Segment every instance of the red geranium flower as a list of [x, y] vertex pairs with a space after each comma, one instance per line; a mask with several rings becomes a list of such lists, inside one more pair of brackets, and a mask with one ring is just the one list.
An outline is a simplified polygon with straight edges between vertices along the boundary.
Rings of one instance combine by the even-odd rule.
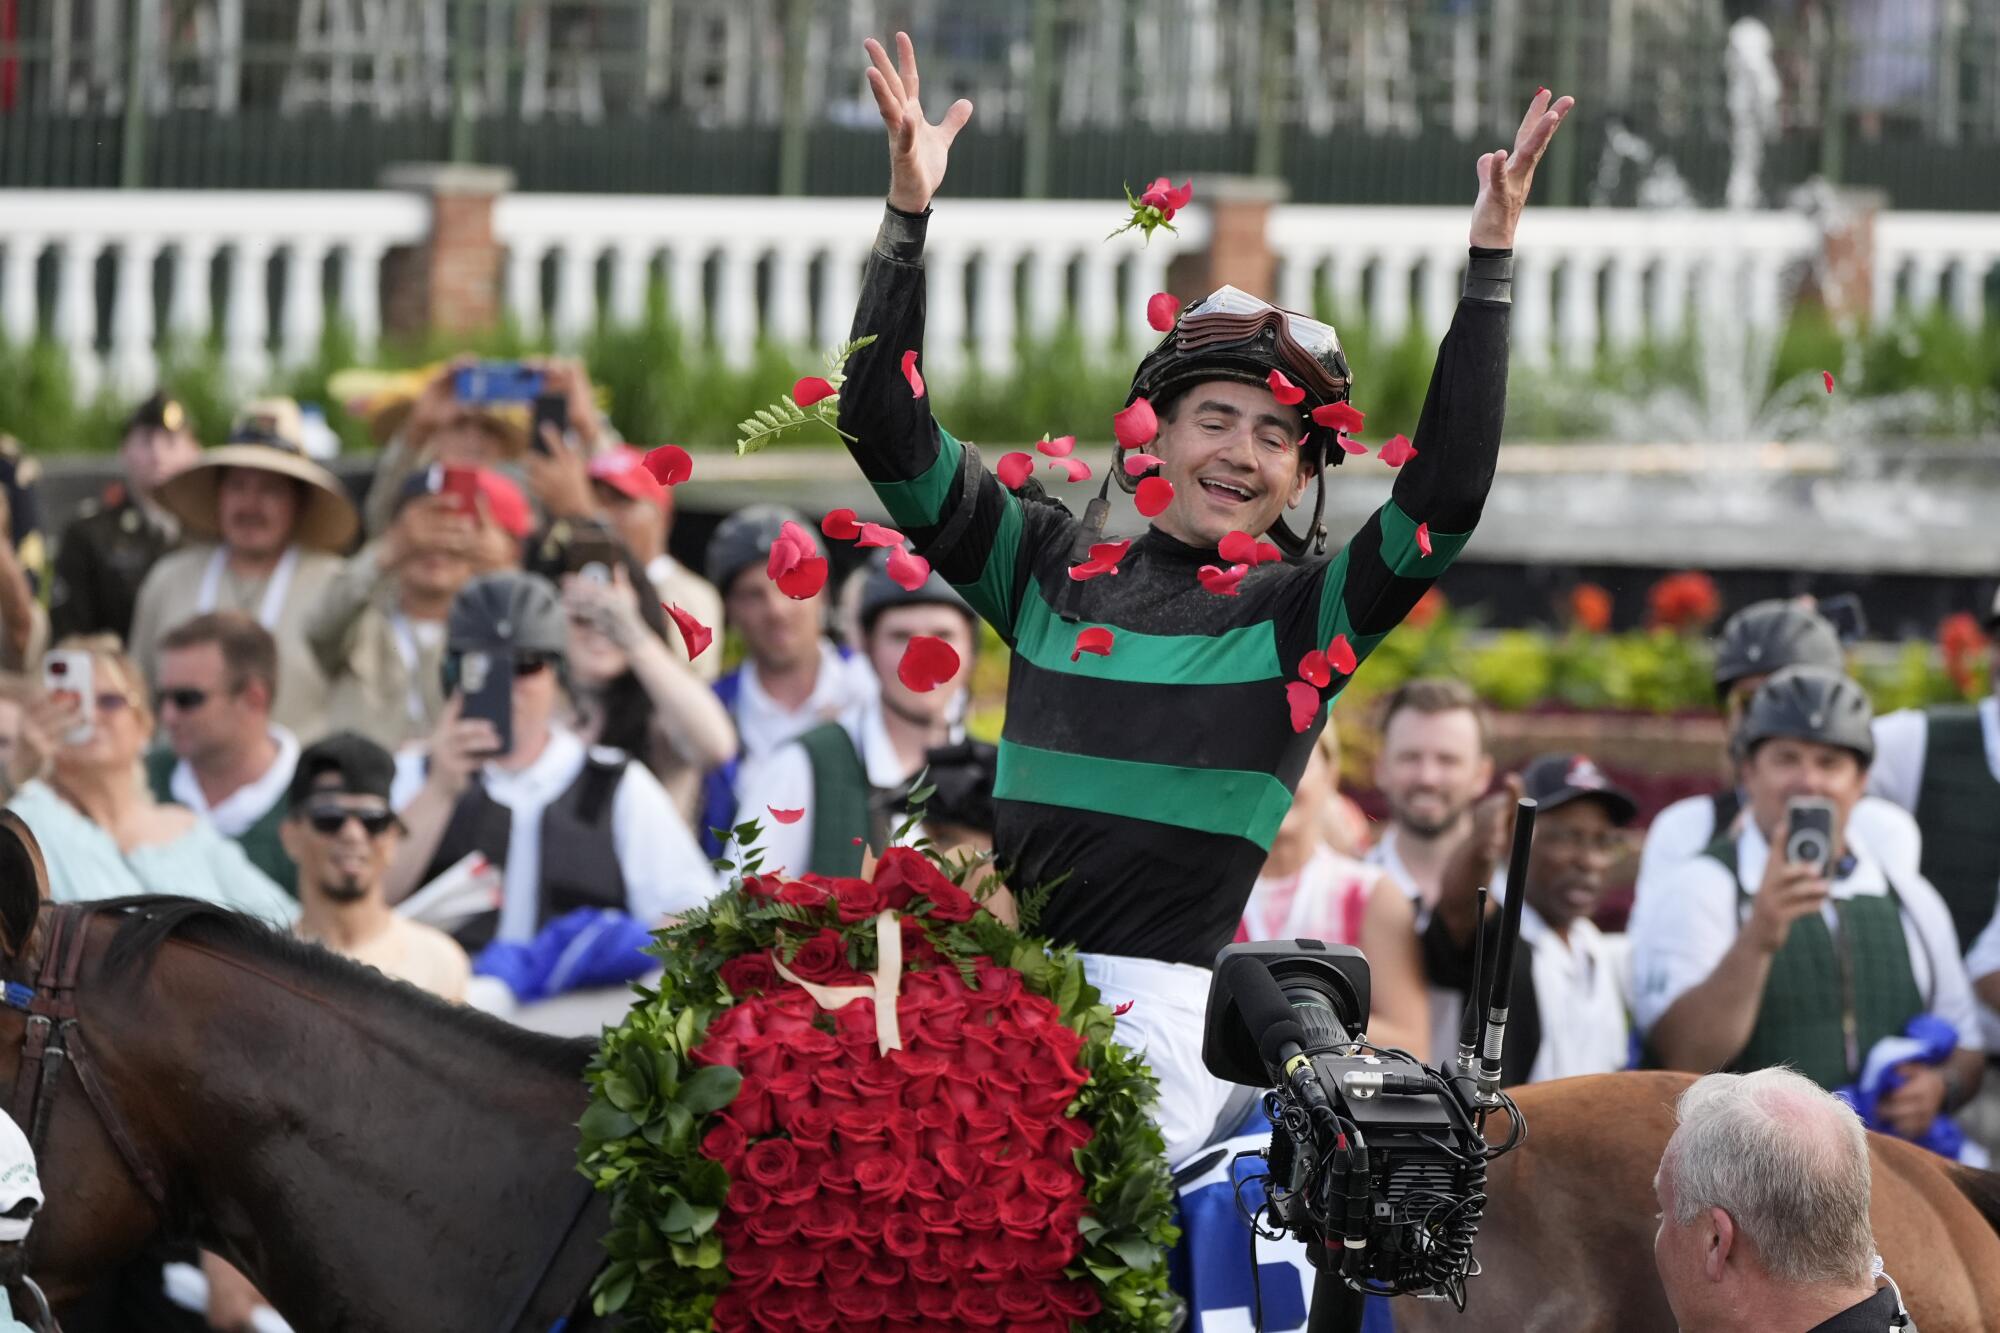
[[1583, 582], [1571, 589], [1568, 600], [1571, 620], [1578, 628], [1590, 633], [1603, 633], [1610, 628], [1613, 609], [1613, 597], [1606, 589], [1594, 583]]
[[1685, 633], [1700, 632], [1715, 620], [1721, 609], [1720, 595], [1712, 579], [1703, 572], [1690, 570], [1667, 575], [1653, 584], [1648, 593], [1650, 620], [1653, 626]]

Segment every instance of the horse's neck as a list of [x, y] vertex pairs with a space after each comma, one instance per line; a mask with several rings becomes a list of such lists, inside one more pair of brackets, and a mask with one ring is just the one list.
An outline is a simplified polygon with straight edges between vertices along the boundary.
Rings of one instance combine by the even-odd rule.
[[511, 1281], [527, 1281], [570, 1212], [577, 1189], [574, 1125], [586, 1102], [580, 1072], [518, 1051], [486, 1031], [470, 1031], [429, 1007], [406, 1002], [390, 987], [324, 985], [325, 978], [285, 976], [286, 983], [324, 998], [315, 1004], [253, 975], [229, 975], [229, 964], [205, 960], [197, 966], [226, 989], [170, 1054], [183, 1067], [169, 1084], [192, 1088], [177, 1136], [188, 1146], [179, 1181], [195, 1200], [201, 1240], [238, 1263], [296, 1326], [357, 1330], [463, 1327], [488, 1304], [502, 1309], [512, 1298]]

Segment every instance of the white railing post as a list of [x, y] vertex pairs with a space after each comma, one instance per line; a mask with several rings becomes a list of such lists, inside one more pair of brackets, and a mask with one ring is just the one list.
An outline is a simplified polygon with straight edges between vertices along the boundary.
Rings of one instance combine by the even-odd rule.
[[1590, 251], [1572, 252], [1562, 261], [1562, 292], [1558, 326], [1561, 356], [1564, 364], [1572, 368], [1586, 367], [1594, 361], [1598, 342], [1597, 275], [1602, 256]]
[[1017, 322], [1015, 272], [1021, 256], [1017, 249], [995, 246], [978, 255], [976, 271], [975, 339], [977, 364], [984, 373], [994, 376], [1009, 375], [1015, 368]]
[[810, 340], [810, 255], [801, 241], [785, 241], [773, 247], [769, 276], [766, 329], [766, 337], [782, 346], [801, 350]]
[[596, 323], [596, 256], [594, 247], [580, 238], [570, 238], [557, 247], [556, 278], [552, 331], [553, 341], [565, 350], [578, 348], [591, 331]]
[[173, 270], [165, 325], [168, 337], [193, 342], [204, 340], [212, 333], [214, 325], [211, 277], [217, 242], [210, 236], [197, 234], [178, 237], [174, 243]]
[[1024, 317], [1029, 338], [1044, 342], [1068, 321], [1069, 313], [1066, 295], [1067, 273], [1070, 257], [1037, 247], [1027, 255], [1026, 309]]
[[1679, 340], [1685, 330], [1689, 299], [1689, 268], [1684, 256], [1678, 252], [1669, 252], [1661, 256], [1653, 275], [1651, 310], [1651, 331], [1655, 341], [1666, 344]]
[[1415, 255], [1399, 247], [1382, 251], [1378, 257], [1370, 315], [1370, 327], [1384, 343], [1392, 343], [1401, 339], [1409, 330], [1412, 312], [1410, 286]]
[[358, 353], [364, 356], [373, 354], [381, 334], [380, 289], [381, 267], [386, 248], [381, 243], [365, 240], [354, 240], [344, 244], [340, 267], [340, 315], [354, 341]]
[[134, 397], [146, 391], [157, 376], [158, 366], [154, 351], [153, 269], [159, 246], [155, 238], [126, 237], [119, 245], [116, 280], [113, 287], [110, 331], [109, 382], [122, 397]]
[[609, 286], [610, 324], [615, 327], [630, 328], [639, 325], [644, 319], [651, 276], [650, 251], [642, 242], [613, 244], [609, 250]]
[[39, 259], [45, 243], [42, 237], [26, 232], [13, 232], [5, 236], [4, 259], [0, 259], [0, 330], [12, 346], [21, 347], [32, 341], [38, 334], [38, 298], [36, 278]]
[[1604, 317], [1604, 328], [1607, 347], [1616, 351], [1630, 350], [1641, 343], [1645, 335], [1645, 306], [1644, 285], [1647, 254], [1614, 251], [1608, 255]]
[[716, 341], [726, 364], [736, 367], [747, 367], [753, 359], [757, 335], [755, 296], [756, 269], [760, 255], [750, 242], [723, 243], [718, 253], [719, 279], [713, 317]]
[[257, 390], [270, 372], [270, 360], [266, 344], [268, 333], [268, 311], [265, 285], [273, 241], [270, 237], [238, 234], [231, 239], [228, 264], [227, 305], [224, 312], [224, 365], [236, 389], [243, 394]]
[[1552, 290], [1554, 259], [1536, 253], [1516, 257], [1513, 282], [1513, 304], [1510, 343], [1513, 353], [1521, 357], [1523, 364], [1535, 368], [1547, 367], [1550, 360], [1553, 317]]
[[856, 247], [834, 244], [825, 253], [822, 269], [822, 290], [815, 341], [822, 348], [830, 348], [847, 339], [851, 330], [859, 297], [861, 271], [868, 252], [867, 246]]
[[674, 241], [668, 260], [668, 305], [670, 317], [681, 329], [685, 346], [691, 350], [704, 345], [707, 335], [705, 284], [706, 250], [693, 238], [683, 236]]
[[546, 244], [538, 237], [523, 237], [509, 243], [506, 259], [505, 310], [522, 337], [532, 339], [541, 334], [545, 324], [542, 306], [541, 276]]
[[1994, 256], [1989, 253], [1960, 252], [1954, 259], [1949, 279], [1949, 299], [1954, 316], [1963, 327], [1970, 331], [1978, 331], [1985, 322], [1985, 300], [1984, 293], [1986, 277], [1994, 262]]
[[95, 349], [95, 264], [103, 242], [97, 236], [73, 232], [64, 237], [58, 249], [56, 295], [51, 332], [54, 341], [64, 350], [79, 397], [90, 397], [102, 382], [103, 370]]
[[[955, 375], [965, 362], [965, 344], [968, 328], [968, 314], [965, 293], [967, 251], [955, 243], [931, 241], [925, 249], [927, 317], [923, 355], [925, 363], [944, 376]], [[904, 348], [891, 349], [891, 357], [899, 358]]]
[[326, 237], [307, 235], [292, 240], [286, 247], [278, 346], [278, 362], [282, 367], [291, 368], [309, 363], [317, 356], [326, 325], [326, 309], [323, 288], [324, 265], [330, 243]]

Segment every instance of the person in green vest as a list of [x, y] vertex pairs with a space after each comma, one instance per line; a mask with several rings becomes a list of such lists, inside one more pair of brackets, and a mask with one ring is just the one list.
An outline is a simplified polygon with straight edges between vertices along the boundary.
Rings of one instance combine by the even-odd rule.
[[[849, 876], [860, 872], [864, 842], [880, 847], [887, 825], [884, 797], [924, 767], [928, 750], [960, 738], [959, 725], [978, 635], [973, 609], [934, 572], [914, 589], [906, 589], [889, 576], [886, 551], [881, 551], [855, 576], [863, 581], [858, 607], [861, 649], [881, 684], [877, 695], [746, 764], [739, 782], [739, 818], [759, 820], [765, 867]], [[915, 678], [903, 669], [905, 652], [917, 640], [935, 640], [950, 650], [958, 665], [942, 682]]]
[[278, 835], [300, 747], [292, 733], [271, 720], [279, 671], [276, 639], [253, 618], [237, 612], [212, 612], [192, 617], [163, 635], [159, 644], [158, 712], [168, 748], [151, 750], [146, 759], [147, 778], [156, 800], [181, 804], [241, 846], [251, 863], [288, 893], [296, 897], [296, 870]]
[[2000, 767], [2000, 590], [1996, 592], [1983, 624], [1993, 643], [1991, 689], [1978, 703], [1900, 710], [1877, 719], [1873, 727], [1878, 756], [1870, 775], [1870, 791], [1912, 812], [1922, 834], [1922, 873], [1936, 885], [1951, 911], [1961, 950], [1968, 950], [1993, 917], [2000, 898]]
[[[1923, 876], [1882, 862], [1848, 818], [1865, 789], [1874, 749], [1871, 705], [1860, 685], [1842, 674], [1815, 667], [1792, 667], [1773, 675], [1755, 694], [1735, 736], [1748, 817], [1735, 837], [1725, 836], [1672, 873], [1671, 881], [1641, 901], [1631, 921], [1636, 1016], [1655, 1059], [1670, 1068], [1701, 1072], [1789, 1065], [1829, 1090], [1856, 1082], [1876, 1041], [1903, 1034], [1910, 1020], [1927, 1012], [1953, 1025], [1960, 1044], [1941, 1066], [1903, 1065], [1901, 1086], [1879, 1103], [1880, 1114], [1901, 1133], [1915, 1138], [1975, 1093], [1985, 1059], [1976, 1006], [1943, 900]], [[1825, 800], [1834, 810], [1832, 844], [1824, 859], [1787, 855], [1788, 806], [1798, 797]]]

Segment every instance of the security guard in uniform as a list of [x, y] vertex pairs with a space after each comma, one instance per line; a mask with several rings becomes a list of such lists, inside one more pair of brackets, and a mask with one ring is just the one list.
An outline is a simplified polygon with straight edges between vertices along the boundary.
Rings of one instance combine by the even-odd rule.
[[57, 556], [51, 599], [52, 630], [57, 639], [74, 634], [111, 632], [123, 639], [129, 636], [138, 589], [151, 565], [180, 544], [180, 524], [150, 498], [157, 485], [194, 462], [201, 452], [181, 403], [161, 390], [140, 404], [126, 423], [119, 452], [125, 480], [107, 486], [99, 498], [85, 501], [64, 533]]

